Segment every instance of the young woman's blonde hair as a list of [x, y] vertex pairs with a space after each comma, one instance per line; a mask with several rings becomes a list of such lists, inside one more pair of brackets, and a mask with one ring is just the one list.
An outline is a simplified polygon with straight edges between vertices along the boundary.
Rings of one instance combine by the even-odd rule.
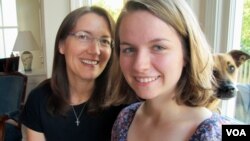
[[[184, 104], [190, 106], [205, 106], [213, 93], [212, 87], [213, 79], [212, 71], [213, 67], [213, 61], [211, 52], [210, 48], [197, 20], [192, 11], [184, 0], [129, 0], [125, 5], [123, 9], [118, 18], [115, 36], [115, 48], [116, 54], [119, 60], [120, 50], [119, 46], [120, 42], [119, 31], [121, 23], [123, 19], [128, 13], [135, 12], [141, 10], [147, 11], [160, 19], [175, 29], [179, 35], [182, 42], [183, 47], [184, 57], [186, 64], [183, 70], [182, 75], [178, 83], [176, 88], [177, 92], [175, 98], [178, 104]], [[129, 86], [124, 77], [121, 73], [120, 68], [116, 68], [117, 72], [114, 80], [116, 83], [116, 87], [113, 89], [112, 100], [117, 102], [118, 104], [127, 101], [131, 102], [135, 97], [135, 93]]]

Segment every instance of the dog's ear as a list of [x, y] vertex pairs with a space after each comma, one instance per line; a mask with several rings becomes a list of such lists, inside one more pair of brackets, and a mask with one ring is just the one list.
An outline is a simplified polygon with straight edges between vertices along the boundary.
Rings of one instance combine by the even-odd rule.
[[238, 67], [242, 64], [247, 60], [250, 59], [250, 55], [240, 50], [231, 50], [229, 53], [233, 58], [234, 59], [237, 66]]

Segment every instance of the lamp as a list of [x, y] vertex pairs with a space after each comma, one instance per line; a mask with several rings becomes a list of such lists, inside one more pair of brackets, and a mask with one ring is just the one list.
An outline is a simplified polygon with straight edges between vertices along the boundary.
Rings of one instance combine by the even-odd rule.
[[32, 31], [19, 31], [14, 45], [13, 51], [23, 51], [23, 53], [21, 55], [21, 59], [24, 67], [24, 71], [26, 72], [28, 71], [32, 71], [31, 67], [32, 65], [33, 56], [31, 52], [29, 51], [37, 50], [39, 49], [37, 44], [31, 32]]

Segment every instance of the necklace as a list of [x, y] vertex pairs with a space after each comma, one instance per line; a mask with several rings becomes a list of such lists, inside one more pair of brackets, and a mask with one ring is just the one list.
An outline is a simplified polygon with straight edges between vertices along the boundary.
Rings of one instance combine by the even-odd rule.
[[77, 126], [79, 126], [80, 122], [80, 118], [85, 107], [86, 107], [86, 103], [82, 108], [78, 116], [73, 106], [71, 104], [72, 109], [74, 113], [74, 115], [76, 119], [75, 123], [76, 123]]

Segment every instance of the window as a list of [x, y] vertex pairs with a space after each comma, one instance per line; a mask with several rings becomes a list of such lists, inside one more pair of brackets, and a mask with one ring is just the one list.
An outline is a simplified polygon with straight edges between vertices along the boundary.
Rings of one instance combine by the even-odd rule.
[[[238, 82], [239, 83], [238, 86], [239, 92], [236, 98], [235, 109], [234, 117], [239, 120], [248, 124], [250, 124], [250, 78], [250, 58], [248, 61], [243, 64], [240, 68]], [[242, 22], [240, 40], [240, 50], [241, 50], [249, 54], [250, 56], [250, 0], [244, 0], [244, 2], [242, 8]]]
[[124, 2], [123, 1], [125, 0], [114, 0], [116, 1], [112, 0], [92, 0], [92, 5], [97, 5], [102, 7], [108, 10], [115, 20], [118, 18], [120, 12]]
[[[240, 49], [249, 54], [250, 54], [250, 0], [244, 0], [243, 10], [242, 23], [242, 29], [241, 36]], [[239, 75], [239, 82], [242, 83], [246, 83], [250, 84], [250, 61], [248, 61], [241, 67]]]
[[[235, 0], [223, 0], [219, 1], [216, 1], [215, 5], [216, 9], [215, 24], [214, 40], [213, 44], [215, 48], [214, 50], [220, 52], [228, 52], [229, 50], [236, 49], [242, 50], [250, 54], [249, 38], [250, 32], [250, 28], [249, 24], [250, 20], [250, 0]], [[236, 97], [229, 100], [224, 100], [222, 103], [222, 114], [236, 119], [245, 123], [250, 123], [250, 94], [249, 96], [250, 90], [250, 60], [249, 60], [240, 67], [238, 82], [238, 89], [244, 86], [245, 92], [243, 93], [246, 97], [242, 98], [241, 90], [237, 93]], [[237, 24], [241, 22], [243, 24]], [[240, 97], [243, 100], [239, 100]]]
[[[227, 52], [233, 49], [239, 49], [244, 51], [250, 54], [250, 0], [205, 0], [201, 1], [193, 0], [186, 0], [190, 5], [197, 15], [199, 21], [214, 52]], [[241, 66], [240, 66], [238, 82], [240, 86], [244, 86], [248, 87], [248, 91], [244, 93], [249, 97], [239, 102], [238, 100], [239, 96], [236, 97], [229, 100], [223, 100], [221, 104], [221, 114], [228, 116], [249, 124], [250, 122], [250, 75], [250, 60], [249, 60]], [[244, 107], [245, 109], [240, 111], [238, 107]], [[244, 118], [238, 117], [240, 116], [239, 111]]]
[[0, 0], [0, 58], [9, 57], [12, 51], [14, 45], [18, 30], [17, 19], [16, 4], [16, 0]]
[[108, 10], [115, 20], [116, 20], [124, 3], [127, 0], [71, 0], [71, 10], [73, 10], [81, 6], [88, 5], [95, 5], [105, 8], [107, 10]]

